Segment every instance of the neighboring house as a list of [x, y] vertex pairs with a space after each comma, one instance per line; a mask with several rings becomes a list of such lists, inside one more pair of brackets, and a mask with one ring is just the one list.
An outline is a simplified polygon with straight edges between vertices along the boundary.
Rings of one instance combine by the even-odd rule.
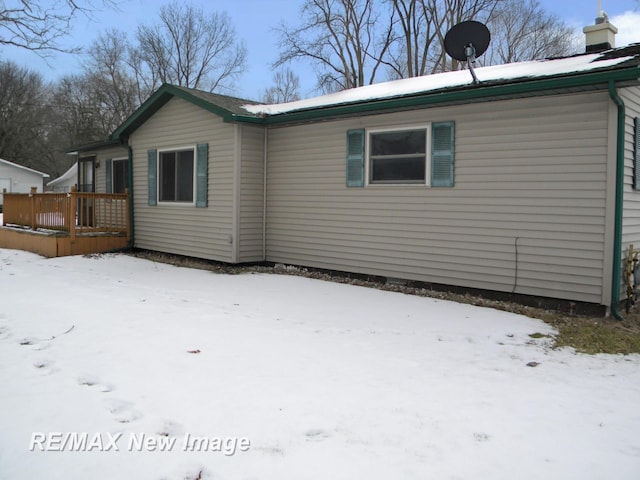
[[57, 193], [61, 193], [70, 192], [72, 188], [77, 184], [77, 163], [74, 163], [64, 174], [51, 181], [46, 184], [47, 190], [53, 192]]
[[640, 95], [640, 43], [624, 48], [566, 58], [475, 69], [481, 83], [473, 85], [469, 71], [458, 71], [374, 85], [281, 105], [257, 105], [247, 101], [164, 84], [105, 143], [76, 149], [80, 160], [97, 167], [94, 186], [100, 192], [114, 187], [113, 167], [116, 157], [131, 160], [135, 247], [232, 263], [277, 262], [437, 284], [583, 302], [614, 308], [623, 297], [621, 259], [630, 244], [640, 244], [640, 174], [635, 167], [639, 139]]
[[0, 207], [3, 203], [3, 197], [2, 193], [5, 189], [9, 193], [29, 193], [32, 187], [36, 188], [38, 192], [43, 192], [44, 179], [49, 177], [49, 175], [35, 170], [6, 160], [0, 159]]

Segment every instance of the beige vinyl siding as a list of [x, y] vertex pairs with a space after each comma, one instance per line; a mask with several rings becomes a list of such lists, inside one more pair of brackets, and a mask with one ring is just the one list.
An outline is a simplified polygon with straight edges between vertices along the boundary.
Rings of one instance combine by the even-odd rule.
[[[607, 93], [589, 93], [513, 100], [385, 114], [273, 129], [269, 131], [267, 226], [267, 260], [272, 261], [445, 284], [601, 303], [602, 299], [606, 197], [607, 117]], [[422, 186], [370, 186], [363, 188], [345, 187], [346, 132], [350, 129], [408, 126], [455, 120], [455, 186], [451, 188], [429, 188]]]
[[265, 130], [261, 127], [255, 127], [243, 125], [241, 129], [241, 162], [240, 185], [239, 237], [239, 252], [238, 263], [263, 261], [263, 239], [264, 171], [264, 140]]
[[[100, 150], [95, 152], [96, 158], [96, 164], [97, 166], [95, 172], [95, 191], [98, 193], [106, 193], [106, 161], [110, 159], [124, 159], [128, 158], [128, 152], [126, 148], [120, 147], [111, 148]], [[88, 155], [83, 153], [81, 158]]]
[[[135, 228], [135, 246], [142, 248], [227, 262], [232, 261], [232, 223], [234, 144], [234, 125], [223, 123], [221, 118], [179, 98], [173, 98], [131, 135], [130, 141], [133, 151], [134, 200]], [[201, 143], [208, 143], [209, 160], [208, 179], [208, 208], [197, 208], [193, 205], [169, 204], [148, 205], [148, 187], [147, 180], [148, 170], [147, 149], [168, 149], [195, 146]]]
[[[633, 244], [635, 249], [640, 248], [640, 190], [633, 189], [633, 167], [634, 145], [634, 117], [640, 117], [640, 87], [631, 87], [620, 89], [619, 93], [625, 104], [626, 117], [625, 128], [625, 168], [623, 218], [622, 257], [623, 263], [628, 254], [629, 245]], [[621, 299], [626, 298], [626, 293], [624, 285], [621, 289]]]

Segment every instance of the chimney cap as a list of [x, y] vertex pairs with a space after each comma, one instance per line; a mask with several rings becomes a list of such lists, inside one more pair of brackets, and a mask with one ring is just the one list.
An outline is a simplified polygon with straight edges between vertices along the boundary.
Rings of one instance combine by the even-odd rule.
[[598, 17], [596, 17], [595, 22], [596, 25], [599, 25], [605, 23], [609, 23], [608, 15], [603, 11], [599, 11]]

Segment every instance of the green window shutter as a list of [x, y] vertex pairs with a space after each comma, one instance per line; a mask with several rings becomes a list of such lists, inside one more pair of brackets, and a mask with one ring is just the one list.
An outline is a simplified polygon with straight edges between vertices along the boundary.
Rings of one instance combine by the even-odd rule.
[[107, 159], [105, 162], [105, 166], [106, 188], [106, 193], [109, 194], [113, 193], [112, 180], [112, 159]]
[[148, 152], [148, 205], [153, 206], [157, 205], [157, 149], [149, 149]]
[[196, 207], [201, 208], [207, 207], [208, 203], [208, 144], [197, 144], [196, 169]]
[[364, 129], [359, 129], [357, 130], [349, 130], [347, 133], [347, 147], [346, 170], [346, 183], [347, 187], [364, 187], [364, 153], [365, 131]]
[[448, 122], [432, 123], [432, 137], [431, 141], [432, 145], [431, 160], [431, 186], [438, 187], [450, 187], [454, 185], [454, 158], [455, 128], [454, 122]]
[[634, 155], [633, 168], [633, 188], [637, 190], [640, 189], [640, 117], [634, 117]]

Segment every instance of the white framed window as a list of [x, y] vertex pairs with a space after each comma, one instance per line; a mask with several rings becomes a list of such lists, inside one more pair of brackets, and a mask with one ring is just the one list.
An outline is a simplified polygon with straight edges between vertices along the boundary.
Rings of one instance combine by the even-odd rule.
[[366, 160], [367, 183], [372, 185], [379, 184], [416, 184], [427, 185], [430, 177], [430, 162], [428, 162], [428, 153], [430, 149], [430, 125], [423, 125], [389, 129], [383, 129], [367, 130]]
[[158, 151], [158, 202], [165, 203], [171, 202], [180, 203], [194, 203], [195, 179], [195, 146]]
[[347, 130], [346, 155], [346, 187], [362, 187], [376, 185], [420, 185], [434, 187], [454, 187], [455, 121], [446, 121], [390, 128], [362, 129]]
[[193, 146], [167, 149], [147, 149], [147, 183], [148, 193], [147, 202], [149, 206], [155, 206], [161, 203], [166, 204], [193, 205], [197, 208], [208, 208], [209, 164], [209, 151], [207, 142]]

